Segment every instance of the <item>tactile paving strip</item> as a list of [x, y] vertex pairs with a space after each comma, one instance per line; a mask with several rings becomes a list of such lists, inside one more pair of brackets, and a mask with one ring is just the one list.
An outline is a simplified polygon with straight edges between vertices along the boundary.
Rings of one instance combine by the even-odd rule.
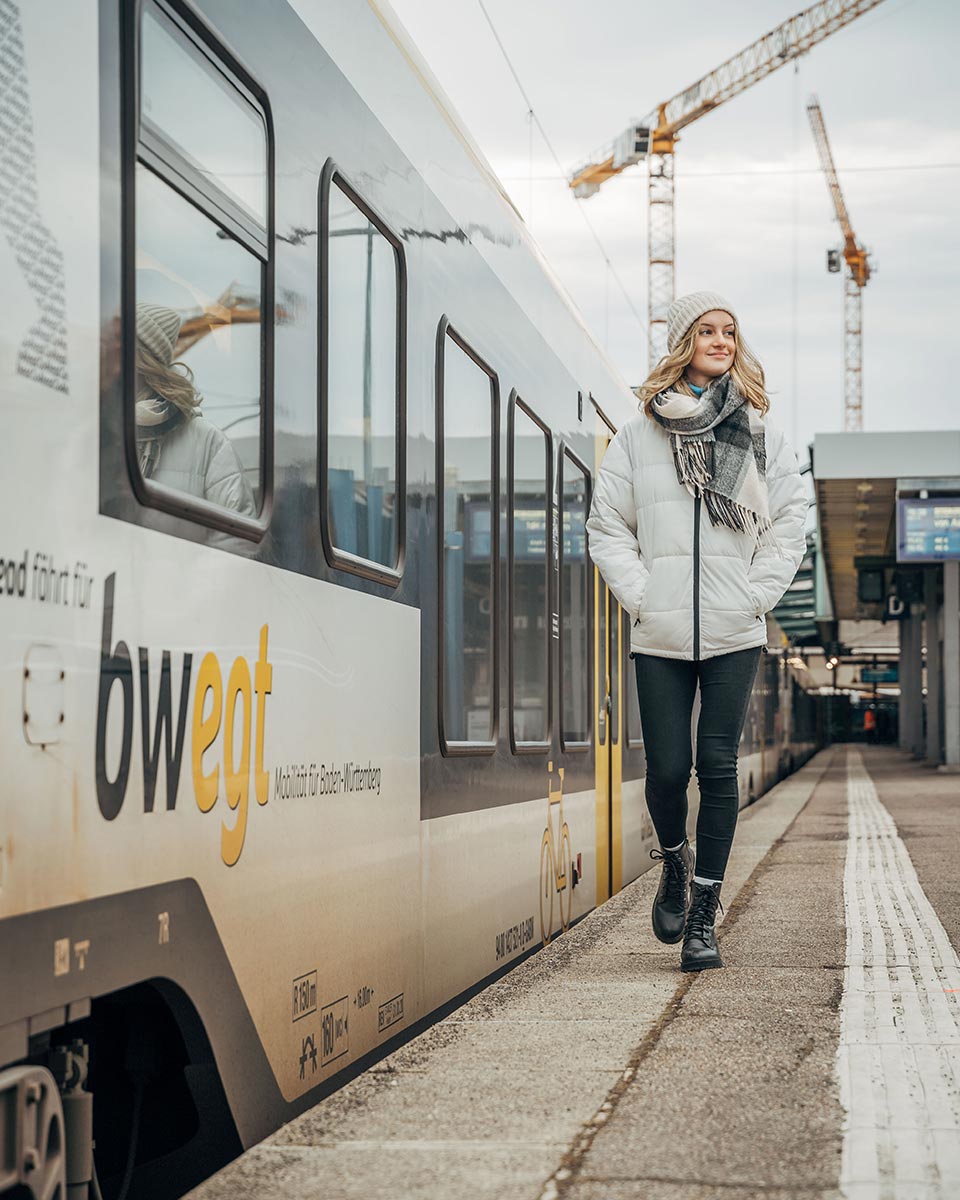
[[844, 880], [847, 944], [838, 1065], [841, 1100], [846, 1111], [840, 1187], [847, 1200], [946, 1200], [960, 1195], [960, 962], [937, 915], [923, 891], [906, 848], [869, 775], [859, 750], [850, 749], [847, 756], [848, 842]]

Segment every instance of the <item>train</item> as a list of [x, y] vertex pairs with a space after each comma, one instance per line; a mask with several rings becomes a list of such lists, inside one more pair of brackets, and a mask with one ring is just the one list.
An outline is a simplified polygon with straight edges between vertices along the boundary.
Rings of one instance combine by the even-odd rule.
[[[629, 623], [590, 562], [585, 529], [593, 479], [609, 440], [637, 403], [557, 282], [513, 204], [390, 9], [380, 0], [2, 0], [0, 360], [2, 395], [0, 585], [0, 1194], [52, 1195], [61, 1180], [74, 1196], [174, 1198], [311, 1104], [443, 1010], [556, 937], [647, 869], [654, 835], [643, 801], [645, 758], [629, 653]], [[741, 800], [747, 805], [816, 749], [817, 715], [773, 621], [741, 745]]]

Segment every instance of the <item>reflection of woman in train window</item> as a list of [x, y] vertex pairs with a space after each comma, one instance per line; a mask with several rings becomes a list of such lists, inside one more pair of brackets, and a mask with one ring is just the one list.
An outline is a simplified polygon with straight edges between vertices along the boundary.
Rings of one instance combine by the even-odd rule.
[[202, 398], [194, 385], [192, 373], [184, 364], [173, 362], [181, 321], [177, 313], [168, 307], [141, 303], [136, 308], [136, 374], [137, 378], [136, 433], [139, 466], [144, 477], [179, 492], [200, 498], [247, 516], [257, 516], [253, 493], [230, 439], [200, 412]]
[[[778, 603], [805, 554], [806, 497], [794, 452], [766, 416], [769, 407], [762, 367], [744, 343], [733, 307], [716, 293], [698, 292], [676, 299], [667, 312], [668, 351], [639, 390], [642, 411], [620, 428], [599, 469], [588, 526], [591, 557], [633, 623], [631, 642], [646, 755], [646, 799], [661, 846], [651, 854], [664, 863], [653, 911], [654, 934], [667, 944], [682, 941], [681, 969], [695, 971], [723, 966], [715, 935], [715, 917], [739, 807], [737, 750], [757, 667], [767, 640], [765, 614]], [[696, 745], [696, 764], [700, 793], [695, 860], [687, 839], [687, 787], [692, 763], [691, 718], [696, 690], [701, 698]]]

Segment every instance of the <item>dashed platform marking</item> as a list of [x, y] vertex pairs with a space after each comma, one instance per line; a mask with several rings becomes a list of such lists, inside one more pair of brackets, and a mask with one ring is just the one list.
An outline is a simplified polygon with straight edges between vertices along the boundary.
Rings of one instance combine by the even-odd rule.
[[922, 888], [906, 848], [867, 771], [859, 750], [847, 751], [848, 842], [844, 879], [847, 946], [837, 1068], [845, 1120], [840, 1187], [847, 1200], [944, 1200], [960, 1196], [960, 961]]

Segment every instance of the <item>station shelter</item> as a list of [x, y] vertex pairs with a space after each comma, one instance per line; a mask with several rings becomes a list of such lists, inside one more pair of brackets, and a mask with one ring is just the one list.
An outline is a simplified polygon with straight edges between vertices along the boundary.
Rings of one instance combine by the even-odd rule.
[[941, 770], [960, 772], [960, 430], [825, 433], [816, 435], [812, 454], [819, 529], [819, 547], [816, 594], [817, 619], [828, 655], [840, 661], [850, 621], [884, 630], [890, 651], [874, 669], [873, 683], [884, 682], [885, 692], [899, 695], [899, 746]]

